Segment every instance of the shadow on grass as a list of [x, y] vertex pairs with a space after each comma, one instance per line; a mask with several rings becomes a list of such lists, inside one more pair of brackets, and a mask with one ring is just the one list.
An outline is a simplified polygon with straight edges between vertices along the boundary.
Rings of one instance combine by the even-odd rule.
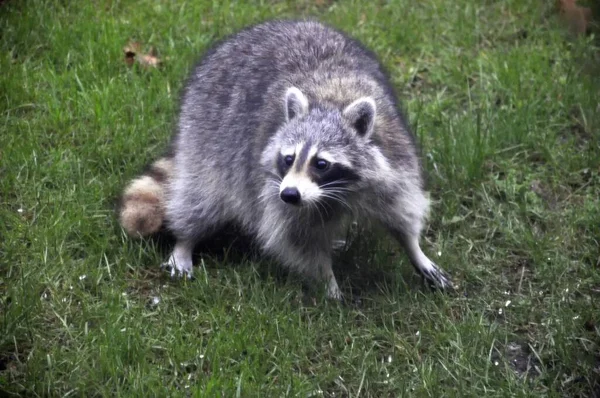
[[[8, 341], [0, 345], [0, 397], [14, 397], [12, 396], [26, 397], [35, 396], [32, 394], [28, 394], [25, 389], [13, 388], [11, 391], [2, 387], [7, 386], [17, 387], [13, 383], [18, 379], [23, 370], [24, 363], [27, 363], [27, 357], [31, 349], [28, 343], [24, 341], [16, 341], [10, 342]], [[15, 346], [19, 347], [19, 351], [17, 351]]]
[[[347, 303], [360, 304], [362, 296], [381, 293], [381, 285], [401, 285], [408, 290], [427, 290], [426, 286], [416, 274], [407, 260], [401, 263], [402, 270], [397, 271], [398, 263], [404, 254], [400, 248], [384, 250], [381, 245], [386, 241], [364, 231], [359, 231], [348, 237], [344, 247], [334, 251], [333, 263], [334, 273], [346, 296]], [[240, 269], [258, 263], [256, 270], [262, 280], [272, 278], [280, 284], [284, 284], [290, 280], [301, 280], [305, 299], [312, 299], [316, 292], [313, 283], [288, 270], [277, 262], [263, 255], [251, 237], [243, 234], [233, 226], [229, 226], [209, 239], [199, 242], [194, 249], [193, 258], [194, 265], [198, 266], [203, 258], [212, 260], [209, 263], [234, 269]], [[175, 244], [175, 237], [165, 229], [150, 238], [161, 258], [167, 259]], [[163, 270], [159, 272], [152, 272], [150, 278], [164, 279], [169, 278], [168, 273]]]

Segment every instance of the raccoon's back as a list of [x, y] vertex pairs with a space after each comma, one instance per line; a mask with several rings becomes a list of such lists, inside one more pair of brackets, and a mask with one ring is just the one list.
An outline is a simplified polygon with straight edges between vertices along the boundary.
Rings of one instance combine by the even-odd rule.
[[387, 82], [374, 55], [352, 39], [329, 27], [313, 21], [272, 21], [243, 30], [215, 47], [205, 55], [190, 77], [182, 99], [180, 119], [180, 134], [188, 146], [191, 140], [197, 140], [208, 152], [225, 140], [233, 147], [245, 149], [250, 140], [263, 143], [269, 138], [262, 135], [274, 132], [276, 126], [283, 121], [283, 94], [290, 85], [303, 86], [320, 71], [333, 75], [367, 74], [385, 86]]
[[[289, 87], [296, 86], [306, 95], [311, 103], [328, 102], [341, 108], [361, 96], [372, 96], [378, 103], [378, 115], [392, 121], [397, 120], [394, 95], [376, 57], [359, 43], [334, 29], [314, 21], [272, 21], [246, 29], [225, 40], [207, 53], [193, 71], [185, 87], [181, 102], [177, 133], [173, 138], [175, 172], [181, 176], [182, 184], [191, 184], [198, 187], [198, 194], [210, 195], [211, 200], [221, 202], [223, 210], [229, 208], [233, 214], [246, 208], [248, 203], [255, 202], [266, 177], [258, 166], [261, 155], [271, 137], [285, 121], [284, 94]], [[403, 142], [396, 146], [385, 144], [391, 154], [402, 151], [405, 146]]]

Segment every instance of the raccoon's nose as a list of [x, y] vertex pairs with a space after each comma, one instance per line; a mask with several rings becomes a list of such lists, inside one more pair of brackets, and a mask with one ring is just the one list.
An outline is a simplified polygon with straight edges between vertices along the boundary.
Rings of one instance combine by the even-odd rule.
[[288, 187], [288, 188], [283, 189], [280, 195], [281, 198], [284, 202], [292, 204], [296, 204], [300, 203], [301, 197], [300, 193], [297, 188], [292, 188]]

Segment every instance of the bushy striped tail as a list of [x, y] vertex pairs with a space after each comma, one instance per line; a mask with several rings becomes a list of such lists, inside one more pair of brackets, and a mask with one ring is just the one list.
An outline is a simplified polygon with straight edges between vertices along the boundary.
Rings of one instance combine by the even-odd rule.
[[168, 181], [172, 178], [173, 172], [173, 159], [165, 157], [159, 159], [150, 165], [147, 171], [138, 177], [131, 181], [124, 191], [121, 201], [121, 205], [119, 211], [119, 220], [121, 225], [128, 234], [135, 237], [151, 235], [159, 231], [164, 221], [165, 213], [165, 187]]

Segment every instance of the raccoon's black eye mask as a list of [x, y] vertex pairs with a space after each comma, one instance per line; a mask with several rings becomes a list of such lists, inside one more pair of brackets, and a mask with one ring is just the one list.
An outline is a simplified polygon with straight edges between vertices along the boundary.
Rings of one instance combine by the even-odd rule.
[[292, 165], [293, 165], [295, 159], [295, 155], [288, 155], [284, 156], [280, 154], [279, 153], [277, 160], [277, 170], [280, 176], [284, 176]]
[[316, 165], [310, 169], [311, 177], [320, 187], [324, 187], [325, 189], [345, 186], [361, 179], [358, 174], [350, 168], [341, 164], [334, 163], [328, 165], [327, 169], [319, 170]]
[[[310, 179], [320, 186], [325, 186], [325, 188], [331, 188], [345, 186], [360, 179], [359, 175], [349, 167], [336, 163], [332, 163], [316, 156], [309, 160], [309, 166], [307, 170]], [[281, 177], [285, 176], [296, 160], [296, 155], [285, 155], [279, 154], [277, 160], [277, 171]]]
[[327, 161], [323, 159], [321, 159], [315, 158], [313, 162], [316, 169], [323, 171], [327, 169], [329, 167], [330, 163]]
[[[277, 167], [280, 174], [284, 175], [294, 163], [296, 159], [295, 155], [286, 155], [284, 156], [280, 154], [277, 161]], [[323, 172], [327, 170], [331, 165], [330, 161], [316, 157], [314, 157], [310, 162], [310, 168], [314, 168], [319, 172]]]

